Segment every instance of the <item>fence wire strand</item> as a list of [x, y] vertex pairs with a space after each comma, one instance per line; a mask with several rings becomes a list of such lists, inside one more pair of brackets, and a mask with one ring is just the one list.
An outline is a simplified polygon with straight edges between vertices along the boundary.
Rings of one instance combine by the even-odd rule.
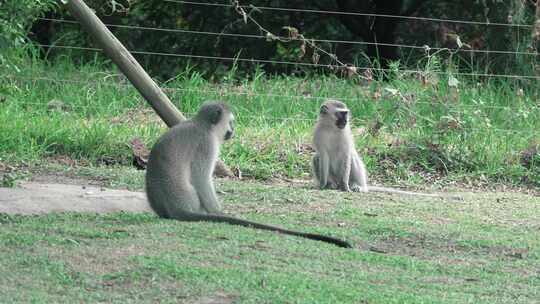
[[[317, 120], [316, 118], [292, 117], [269, 116], [263, 115], [255, 115], [242, 113], [242, 117], [260, 121], [271, 121], [294, 122], [308, 122], [314, 124]], [[460, 127], [455, 130], [483, 131], [481, 132], [492, 131], [504, 133], [517, 134], [533, 136], [538, 136], [538, 133], [534, 132], [525, 132], [522, 130], [511, 129], [493, 128], [494, 127], [486, 128], [464, 127]], [[68, 105], [68, 107], [83, 110], [92, 110], [103, 109], [102, 107], [87, 105]], [[126, 108], [126, 111], [133, 110], [142, 109], [142, 108], [150, 110], [151, 106], [145, 103], [135, 104], [133, 108]], [[433, 124], [438, 123], [427, 117], [420, 116], [416, 113], [414, 113], [416, 117], [429, 123]], [[32, 105], [40, 107], [47, 107], [47, 103], [24, 102], [24, 105]], [[353, 125], [362, 125], [366, 122], [357, 118], [353, 118], [352, 121]], [[196, 114], [192, 112], [182, 112], [188, 119]], [[34, 111], [31, 113], [43, 113], [35, 109], [26, 109], [26, 111]], [[67, 113], [69, 113], [69, 110], [57, 110]]]
[[[343, 100], [356, 101], [360, 98], [330, 97], [317, 97], [298, 95], [257, 94], [249, 92], [224, 92], [215, 90], [211, 90], [172, 88], [162, 88], [166, 91], [174, 91], [187, 92], [210, 93], [222, 96], [230, 94], [234, 95], [263, 96], [276, 96], [288, 98], [320, 99], [333, 98], [337, 98]], [[56, 79], [41, 77], [32, 77], [10, 76], [12, 78], [36, 81], [42, 81], [61, 82], [94, 85], [117, 86], [126, 89], [135, 89], [131, 85], [125, 84], [106, 82], [95, 82], [75, 80], [60, 79]], [[248, 117], [254, 119], [271, 121], [273, 120], [278, 121], [309, 122], [314, 123], [317, 118], [291, 117], [281, 117], [261, 115], [255, 115], [243, 114], [244, 117]], [[523, 130], [492, 128], [487, 128], [490, 130], [507, 133], [520, 134], [527, 134], [534, 135], [534, 132], [523, 132]], [[85, 109], [102, 110], [102, 107], [90, 105], [69, 105], [69, 107], [80, 109]], [[422, 116], [415, 112], [409, 112], [415, 117], [434, 125], [437, 122], [430, 118]], [[138, 103], [131, 105], [134, 107], [151, 108], [146, 102]], [[485, 128], [466, 127], [461, 129], [465, 130], [480, 131], [486, 131]], [[23, 102], [24, 105], [29, 104], [39, 106], [47, 106], [47, 103]], [[506, 110], [510, 109], [509, 107], [495, 106], [487, 106], [483, 105], [484, 108], [494, 108]], [[451, 109], [447, 109], [450, 113], [461, 114], [461, 111]], [[357, 124], [363, 123], [363, 121], [355, 117], [352, 121]], [[435, 105], [428, 102], [421, 102], [417, 101], [413, 103]], [[468, 107], [479, 108], [472, 105]], [[189, 117], [190, 113], [185, 113]], [[466, 105], [460, 105], [466, 107]]]
[[[140, 30], [156, 31], [191, 34], [220, 36], [255, 39], [268, 39], [265, 35], [244, 34], [234, 33], [214, 32], [179, 29], [161, 28], [143, 26], [114, 24], [106, 23], [106, 27], [116, 28]], [[391, 43], [385, 43], [361, 41], [345, 40], [319, 39], [310, 39], [311, 41], [321, 43], [334, 43], [360, 45], [367, 45], [386, 46], [422, 50], [426, 50], [426, 45], [414, 45]], [[464, 49], [436, 47], [428, 47], [433, 51], [441, 51], [445, 50], [449, 52], [460, 52], [471, 53], [494, 54], [521, 55], [534, 56], [539, 56], [538, 52], [511, 51], [501, 50], [468, 49]], [[39, 18], [37, 19], [61, 23], [75, 24], [78, 25], [79, 23], [73, 20], [49, 18]], [[277, 39], [290, 39], [293, 41], [301, 41], [298, 39], [293, 39], [286, 37], [278, 36]]]
[[[224, 90], [200, 89], [186, 88], [160, 87], [164, 92], [190, 92], [214, 94], [218, 96], [235, 95], [244, 95], [247, 97], [265, 97], [291, 99], [315, 100], [320, 101], [331, 98], [346, 101], [357, 101], [363, 98], [369, 98], [365, 96], [352, 97], [334, 96], [322, 96], [300, 95], [288, 95], [268, 93], [257, 93], [249, 91], [240, 92], [236, 91]], [[79, 80], [61, 79], [37, 76], [30, 77], [15, 75], [8, 75], [9, 78], [31, 81], [43, 81], [63, 83], [70, 83], [86, 85], [90, 85], [95, 87], [103, 85], [103, 86], [118, 87], [128, 90], [135, 90], [137, 89], [130, 84], [125, 84], [106, 81], [93, 81], [89, 80], [85, 81]], [[466, 105], [460, 104], [460, 107], [478, 109], [479, 107], [488, 109], [501, 110], [512, 110], [511, 106], [480, 105]], [[436, 105], [437, 103], [421, 101], [414, 101], [413, 104]], [[530, 105], [534, 109], [540, 109], [540, 106]]]
[[[209, 59], [225, 61], [240, 62], [277, 64], [328, 68], [336, 70], [341, 70], [345, 68], [343, 65], [298, 62], [271, 60], [250, 58], [242, 58], [215, 56], [211, 56], [187, 54], [168, 53], [130, 50], [132, 54], [185, 58]], [[354, 68], [357, 70], [365, 71], [367, 70], [383, 72], [391, 72], [417, 74], [424, 74], [428, 73], [432, 74], [445, 75], [451, 74], [457, 76], [486, 77], [495, 77], [521, 79], [540, 79], [540, 76], [526, 75], [500, 74], [458, 72], [428, 71], [406, 69], [394, 70], [387, 68], [364, 67], [354, 66], [347, 66], [347, 68]], [[102, 48], [95, 48], [63, 45], [43, 44], [37, 44], [37, 46], [43, 47], [65, 49], [83, 50], [87, 51], [102, 52]]]
[[[398, 15], [380, 14], [370, 13], [350, 12], [326, 10], [304, 9], [292, 8], [272, 7], [248, 5], [241, 5], [240, 7], [247, 9], [251, 9], [252, 8], [260, 10], [279, 11], [299, 12], [312, 13], [338, 15], [360, 16], [369, 17], [392, 18], [402, 19], [422, 21], [454, 23], [474, 25], [493, 26], [513, 27], [524, 28], [531, 28], [534, 26], [527, 24], [517, 24], [494, 22], [487, 22], [473, 21], [449, 19], [408, 16]], [[232, 4], [200, 2], [177, 0], [162, 0], [165, 2], [193, 5], [220, 7], [232, 7]]]

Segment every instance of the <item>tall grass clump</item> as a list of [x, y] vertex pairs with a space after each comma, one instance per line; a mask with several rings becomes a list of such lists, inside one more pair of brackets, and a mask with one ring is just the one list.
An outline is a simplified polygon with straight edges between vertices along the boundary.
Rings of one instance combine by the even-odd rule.
[[[189, 69], [161, 85], [174, 103], [189, 117], [206, 99], [222, 99], [232, 104], [238, 123], [238, 136], [224, 147], [222, 153], [224, 160], [247, 176], [266, 178], [273, 176], [304, 177], [309, 176], [309, 160], [312, 153], [311, 131], [317, 117], [320, 104], [325, 98], [341, 98], [350, 108], [354, 118], [352, 124], [359, 151], [364, 157], [372, 175], [396, 182], [402, 180], [425, 182], [442, 179], [463, 180], [494, 180], [507, 183], [540, 185], [538, 154], [540, 119], [537, 88], [526, 80], [472, 77], [461, 75], [442, 65], [435, 56], [424, 63], [423, 73], [406, 73], [398, 65], [388, 79], [361, 81], [326, 75], [300, 77], [267, 75], [259, 69], [251, 78], [237, 79], [233, 71], [220, 82], [210, 82], [202, 75]], [[166, 127], [119, 71], [98, 60], [77, 66], [67, 57], [60, 57], [50, 62], [44, 62], [32, 57], [11, 56], [18, 68], [0, 71], [0, 156], [3, 162], [32, 161], [64, 156], [94, 164], [131, 164], [130, 140], [137, 137], [150, 147]]]

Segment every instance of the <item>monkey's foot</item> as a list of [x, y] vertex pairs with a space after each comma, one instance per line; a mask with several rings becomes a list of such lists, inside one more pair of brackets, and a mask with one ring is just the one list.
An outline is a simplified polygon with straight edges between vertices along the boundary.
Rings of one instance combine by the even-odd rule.
[[368, 190], [367, 186], [365, 187], [361, 187], [363, 186], [357, 185], [355, 184], [350, 187], [351, 191], [356, 192], [368, 192]]

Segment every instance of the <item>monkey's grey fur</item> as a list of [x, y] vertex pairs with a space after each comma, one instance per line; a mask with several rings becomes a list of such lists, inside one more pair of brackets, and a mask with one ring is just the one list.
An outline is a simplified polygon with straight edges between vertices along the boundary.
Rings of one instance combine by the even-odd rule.
[[317, 185], [320, 189], [338, 189], [343, 191], [366, 192], [370, 191], [423, 196], [440, 198], [445, 197], [437, 194], [429, 194], [404, 191], [391, 188], [372, 186], [368, 185], [367, 171], [363, 161], [355, 149], [354, 142], [349, 123], [349, 110], [343, 102], [336, 100], [330, 99], [321, 104], [319, 117], [315, 127], [313, 142], [314, 148], [316, 152], [312, 159], [312, 169], [315, 181]]
[[231, 217], [221, 213], [222, 208], [215, 191], [212, 178], [212, 174], [218, 157], [221, 144], [232, 137], [234, 130], [233, 123], [235, 118], [226, 104], [219, 102], [205, 102], [193, 119], [184, 121], [173, 127], [162, 136], [152, 148], [147, 166], [146, 179], [146, 192], [151, 207], [160, 217], [174, 219], [182, 221], [202, 221], [221, 222], [283, 233], [331, 243], [341, 247], [352, 247], [349, 243], [335, 238], [314, 234], [299, 232]]

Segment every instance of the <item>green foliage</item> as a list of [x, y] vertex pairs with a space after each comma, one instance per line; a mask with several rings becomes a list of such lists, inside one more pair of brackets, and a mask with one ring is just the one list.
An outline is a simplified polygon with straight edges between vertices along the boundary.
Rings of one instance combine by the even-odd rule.
[[19, 47], [26, 42], [25, 38], [31, 25], [34, 20], [45, 12], [55, 7], [57, 1], [53, 0], [7, 0], [2, 2], [0, 12], [0, 49], [11, 47]]
[[[420, 45], [424, 44], [433, 47], [470, 50], [484, 50], [508, 52], [532, 52], [531, 38], [533, 29], [535, 7], [533, 2], [518, 0], [505, 1], [495, 0], [474, 1], [470, 0], [460, 0], [456, 1], [429, 1], [421, 6], [416, 15], [420, 16], [463, 21], [472, 21], [480, 23], [500, 23], [512, 25], [526, 25], [524, 26], [509, 26], [444, 22], [435, 22], [416, 20], [409, 21], [407, 27], [398, 27], [398, 36], [403, 40], [404, 44]], [[485, 53], [473, 53], [465, 51], [456, 55], [458, 68], [465, 71], [505, 74], [522, 74], [526, 75], [537, 74], [538, 70], [536, 56], [523, 54]], [[402, 58], [407, 58], [408, 62], [414, 63], [417, 59], [426, 56], [425, 52], [421, 50], [412, 50], [404, 48], [402, 52]], [[439, 54], [448, 57], [452, 55], [448, 52], [443, 52]]]

